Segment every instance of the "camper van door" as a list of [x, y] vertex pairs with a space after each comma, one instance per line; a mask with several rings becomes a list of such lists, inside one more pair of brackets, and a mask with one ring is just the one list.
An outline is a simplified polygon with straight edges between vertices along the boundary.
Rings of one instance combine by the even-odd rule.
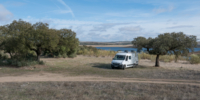
[[132, 66], [132, 62], [131, 59], [132, 59], [131, 55], [127, 55], [127, 67], [131, 67]]

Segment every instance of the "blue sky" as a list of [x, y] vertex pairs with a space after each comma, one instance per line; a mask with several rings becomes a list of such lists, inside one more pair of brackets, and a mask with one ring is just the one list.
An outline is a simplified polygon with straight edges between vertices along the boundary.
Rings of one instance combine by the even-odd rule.
[[155, 37], [159, 34], [167, 32], [183, 32], [188, 35], [195, 35], [200, 39], [200, 0], [150, 0], [0, 0], [0, 25], [8, 24], [15, 20], [21, 19], [25, 21], [31, 22], [33, 24], [37, 22], [44, 22], [49, 24], [50, 28], [60, 29], [65, 28], [71, 29], [76, 32], [78, 37], [80, 41], [102, 41], [100, 42], [109, 41], [132, 41], [136, 37], [140, 36], [149, 37]]

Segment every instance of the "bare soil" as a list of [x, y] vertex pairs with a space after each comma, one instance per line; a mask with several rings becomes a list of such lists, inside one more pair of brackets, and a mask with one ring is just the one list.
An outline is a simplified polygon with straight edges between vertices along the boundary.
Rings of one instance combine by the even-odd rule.
[[195, 65], [190, 64], [186, 61], [180, 61], [177, 63], [172, 62], [170, 63], [160, 62], [161, 67], [157, 68], [153, 67], [155, 63], [148, 60], [139, 60], [139, 66], [133, 68], [129, 68], [124, 70], [118, 69], [111, 69], [110, 64], [112, 57], [97, 57], [79, 56], [75, 58], [42, 58], [42, 60], [46, 62], [46, 65], [34, 66], [29, 66], [20, 68], [8, 67], [0, 67], [0, 100], [67, 100], [65, 99], [74, 100], [139, 100], [198, 100], [200, 97], [200, 65], [193, 64]]
[[56, 74], [43, 72], [42, 72], [35, 74], [31, 74], [19, 76], [10, 76], [0, 77], [0, 81], [1, 83], [8, 82], [37, 82], [54, 81], [54, 82], [61, 81], [70, 81], [77, 82], [77, 81], [81, 82], [85, 81], [84, 82], [90, 81], [88, 82], [96, 82], [94, 81], [101, 82], [126, 82], [143, 83], [148, 83], [165, 84], [183, 84], [192, 85], [196, 85], [200, 86], [200, 81], [196, 80], [182, 80], [164, 79], [154, 79], [136, 78], [116, 78], [102, 77], [84, 76], [64, 76], [60, 74]]

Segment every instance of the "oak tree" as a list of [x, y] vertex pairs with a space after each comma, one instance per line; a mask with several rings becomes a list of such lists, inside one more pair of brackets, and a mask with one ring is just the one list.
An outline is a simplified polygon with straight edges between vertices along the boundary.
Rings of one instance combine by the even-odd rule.
[[[156, 58], [155, 67], [159, 67], [159, 57], [160, 55], [173, 54], [176, 56], [176, 60], [179, 55], [187, 55], [190, 51], [191, 50], [192, 52], [197, 45], [197, 41], [196, 36], [190, 35], [189, 36], [184, 34], [183, 32], [179, 32], [177, 33], [173, 32], [171, 33], [166, 33], [158, 35], [158, 37], [154, 38], [149, 41], [144, 43], [144, 42], [139, 42], [139, 40], [141, 41], [141, 37], [133, 38], [135, 39], [131, 42], [136, 44], [133, 45], [137, 45], [139, 48], [144, 47], [142, 48], [147, 48], [146, 44], [147, 46], [148, 44], [148, 49], [146, 50], [150, 53], [148, 54], [152, 54], [156, 55]], [[145, 39], [146, 38], [142, 37], [144, 40], [145, 41]]]

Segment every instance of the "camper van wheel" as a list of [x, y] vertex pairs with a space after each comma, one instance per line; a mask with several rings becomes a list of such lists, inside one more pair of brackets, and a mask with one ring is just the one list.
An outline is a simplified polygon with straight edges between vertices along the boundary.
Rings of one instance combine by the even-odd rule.
[[122, 69], [125, 70], [125, 65], [123, 65]]
[[111, 64], [111, 68], [114, 69], [114, 68]]
[[137, 64], [135, 64], [131, 67], [133, 68], [137, 66]]

